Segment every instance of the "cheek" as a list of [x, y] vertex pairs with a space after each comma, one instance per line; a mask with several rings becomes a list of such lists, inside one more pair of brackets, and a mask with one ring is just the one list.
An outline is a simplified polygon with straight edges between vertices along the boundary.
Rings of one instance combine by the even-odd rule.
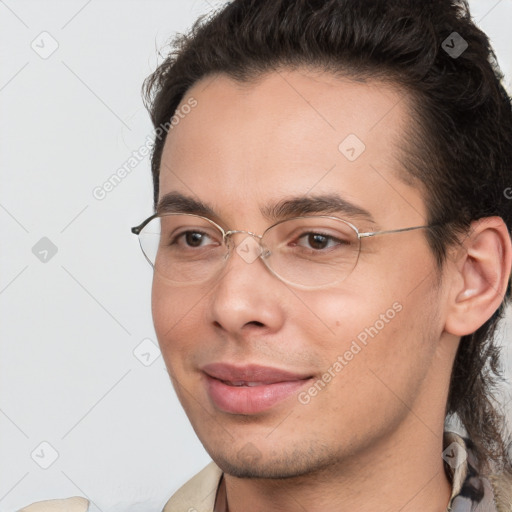
[[165, 341], [165, 336], [166, 331], [171, 326], [176, 315], [176, 301], [173, 297], [171, 290], [163, 286], [155, 276], [153, 280], [151, 299], [151, 304], [153, 321], [158, 340], [161, 346]]
[[397, 299], [401, 294], [390, 290], [390, 286], [379, 289], [374, 286], [368, 288], [368, 284], [359, 283], [356, 285], [342, 289], [325, 290], [314, 295], [300, 297], [302, 305], [309, 311], [294, 311], [290, 320], [297, 322], [306, 330], [305, 334], [310, 341], [320, 343], [324, 347], [339, 350], [351, 340], [358, 339], [363, 344], [369, 335], [368, 331], [375, 334], [375, 328], [379, 333], [389, 329], [392, 324], [399, 325], [402, 320], [400, 312], [403, 308], [403, 303]]
[[439, 331], [435, 315], [435, 299], [431, 283], [427, 280], [419, 286], [411, 294], [411, 288], [404, 280], [394, 285], [390, 282], [379, 284], [376, 279], [372, 279], [370, 284], [358, 283], [343, 290], [328, 292], [324, 290], [321, 294], [301, 297], [301, 303], [307, 305], [309, 312], [296, 310], [289, 319], [298, 324], [302, 336], [312, 350], [321, 355], [322, 363], [326, 371], [338, 362], [345, 368], [351, 367], [351, 374], [357, 368], [375, 371], [389, 382], [407, 380], [410, 376], [410, 368], [421, 368], [433, 353], [435, 346], [431, 341]]
[[[320, 430], [328, 428], [336, 430], [336, 436], [341, 436], [338, 425], [342, 425], [346, 432], [359, 432], [364, 424], [367, 430], [378, 431], [383, 425], [398, 421], [407, 410], [402, 404], [412, 404], [432, 361], [435, 350], [434, 339], [438, 328], [435, 324], [435, 309], [425, 307], [425, 289], [408, 297], [397, 290], [381, 289], [377, 293], [364, 296], [351, 295], [325, 296], [312, 306], [323, 314], [322, 320], [335, 332], [327, 337], [319, 337], [312, 328], [307, 333], [307, 338], [317, 353], [322, 353], [322, 376], [299, 397], [300, 404], [310, 404], [299, 411]], [[325, 411], [329, 411], [329, 419], [326, 419]]]
[[171, 286], [156, 276], [153, 281], [152, 292], [152, 314], [155, 330], [163, 357], [169, 369], [171, 369], [171, 362], [177, 361], [176, 354], [185, 352], [190, 338], [187, 334], [198, 330], [201, 323], [201, 301], [205, 299], [208, 292], [205, 290], [201, 293], [192, 293], [191, 288]]

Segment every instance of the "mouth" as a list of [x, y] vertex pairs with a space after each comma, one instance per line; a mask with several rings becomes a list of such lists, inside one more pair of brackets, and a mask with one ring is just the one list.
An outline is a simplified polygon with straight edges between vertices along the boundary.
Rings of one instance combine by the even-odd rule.
[[241, 367], [222, 363], [213, 363], [202, 368], [207, 392], [214, 406], [223, 412], [248, 415], [255, 414], [268, 410], [298, 392], [314, 378], [310, 375], [299, 374], [276, 368], [254, 365], [249, 365]]
[[251, 382], [241, 381], [233, 382], [229, 381], [221, 380], [224, 384], [236, 387], [252, 387], [271, 384], [267, 382]]

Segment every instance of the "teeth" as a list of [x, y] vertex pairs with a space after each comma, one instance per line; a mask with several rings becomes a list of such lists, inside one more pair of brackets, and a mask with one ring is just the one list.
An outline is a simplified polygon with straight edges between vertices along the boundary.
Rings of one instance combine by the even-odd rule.
[[252, 387], [262, 385], [266, 383], [258, 382], [234, 381], [232, 382], [230, 381], [222, 381], [225, 383], [232, 386], [239, 387]]

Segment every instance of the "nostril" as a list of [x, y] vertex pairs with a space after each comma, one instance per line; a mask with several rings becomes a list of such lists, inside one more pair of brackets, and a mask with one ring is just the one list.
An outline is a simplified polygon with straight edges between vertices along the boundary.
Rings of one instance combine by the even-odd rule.
[[248, 322], [247, 325], [255, 325], [259, 327], [263, 327], [265, 325], [261, 322], [257, 321], [250, 321], [252, 322]]

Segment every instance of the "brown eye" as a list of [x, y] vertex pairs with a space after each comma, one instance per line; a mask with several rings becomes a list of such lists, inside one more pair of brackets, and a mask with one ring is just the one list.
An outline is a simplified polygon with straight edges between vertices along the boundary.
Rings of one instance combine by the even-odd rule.
[[221, 244], [210, 234], [196, 230], [188, 230], [166, 237], [169, 241], [168, 245], [175, 250], [181, 250], [205, 248], [210, 248], [213, 246], [217, 246]]
[[338, 238], [333, 236], [320, 233], [306, 233], [300, 236], [296, 245], [317, 251], [333, 248], [333, 247], [346, 245], [348, 243]]
[[327, 237], [323, 235], [315, 234], [312, 234], [308, 235], [308, 242], [311, 248], [321, 250], [319, 249], [324, 249], [328, 243], [328, 237]]
[[190, 231], [183, 234], [185, 240], [187, 245], [191, 247], [197, 247], [201, 246], [201, 244], [205, 236], [203, 233]]

